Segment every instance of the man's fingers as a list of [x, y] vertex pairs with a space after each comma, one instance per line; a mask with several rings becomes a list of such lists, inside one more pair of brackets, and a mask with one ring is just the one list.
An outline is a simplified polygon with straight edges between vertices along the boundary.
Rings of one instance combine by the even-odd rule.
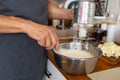
[[47, 47], [47, 49], [51, 49], [57, 46], [58, 48], [59, 41], [57, 36], [55, 32], [51, 27], [50, 30], [50, 35], [49, 35], [51, 39], [51, 46], [49, 47]]

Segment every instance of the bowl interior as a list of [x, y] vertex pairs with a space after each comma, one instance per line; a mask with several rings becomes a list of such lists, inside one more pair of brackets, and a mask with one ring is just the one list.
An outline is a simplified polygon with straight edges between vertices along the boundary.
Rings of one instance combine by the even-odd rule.
[[[90, 53], [91, 54], [94, 56], [89, 58], [90, 58], [100, 57], [102, 55], [102, 51], [98, 48], [95, 46], [94, 45], [90, 44], [86, 46], [86, 44], [80, 44], [80, 43], [76, 43], [76, 46], [79, 47], [80, 49], [79, 49], [80, 51], [85, 51], [88, 52], [88, 54]], [[76, 50], [76, 49], [73, 49], [74, 43], [62, 43], [60, 44], [60, 49], [65, 49], [65, 50]], [[69, 58], [76, 58], [76, 59], [80, 59], [78, 57], [71, 57], [71, 56], [67, 56], [60, 53], [60, 51], [57, 51], [55, 49], [53, 50], [57, 54], [62, 56], [64, 56]], [[77, 50], [79, 50], [77, 49]], [[73, 54], [74, 55], [74, 53]], [[86, 53], [87, 54], [87, 53]], [[88, 58], [87, 59], [88, 59]]]

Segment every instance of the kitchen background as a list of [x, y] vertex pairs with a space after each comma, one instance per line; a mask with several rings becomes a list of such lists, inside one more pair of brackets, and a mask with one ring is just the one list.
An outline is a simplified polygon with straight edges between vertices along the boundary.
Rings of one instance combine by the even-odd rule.
[[[95, 0], [97, 3], [97, 1], [101, 3], [101, 13], [103, 14], [100, 14], [100, 8], [96, 8], [95, 15], [94, 19], [95, 18], [94, 22], [95, 20], [96, 22], [97, 23], [101, 23], [102, 21], [109, 20], [117, 22], [118, 16], [119, 13], [120, 15], [120, 0]], [[56, 29], [61, 29], [63, 30], [61, 31], [59, 31], [57, 30], [57, 33], [61, 33], [61, 34], [57, 34], [60, 36], [62, 36], [62, 33], [64, 33], [65, 32], [66, 34], [66, 31], [63, 31], [65, 29], [70, 29], [72, 26], [72, 21], [70, 20], [58, 20], [54, 19], [49, 21], [50, 25], [51, 25]], [[60, 7], [62, 8], [66, 8], [66, 5], [64, 5], [68, 2], [69, 3], [71, 1], [79, 1], [77, 0], [51, 0]], [[70, 32], [68, 33], [73, 33], [69, 30]]]
[[[100, 0], [100, 2], [104, 2], [105, 1], [107, 3], [104, 5], [107, 5], [107, 12], [111, 11], [115, 12], [113, 11], [116, 11], [120, 13], [120, 9], [119, 11], [120, 5], [120, 0], [104, 0]], [[54, 2], [59, 5], [67, 1], [68, 0], [51, 0]]]
[[[120, 44], [120, 0], [100, 0], [101, 3], [102, 7], [101, 7], [103, 11], [103, 15], [99, 14], [99, 9], [96, 9], [96, 15], [93, 17], [97, 20], [94, 21], [98, 21], [94, 26], [87, 26], [91, 28], [92, 27], [93, 31], [96, 35], [97, 36], [94, 36], [98, 42], [98, 44], [101, 40], [104, 43], [111, 42], [115, 42], [119, 44]], [[120, 78], [119, 76], [120, 72], [120, 63], [119, 65], [120, 60], [120, 56], [119, 52], [120, 48], [115, 48], [119, 46], [114, 45], [116, 46], [112, 45], [115, 43], [109, 43], [102, 49], [105, 49], [109, 52], [107, 53], [106, 51], [104, 57], [101, 58], [96, 66], [95, 72], [91, 74], [86, 75], [93, 80], [119, 80]], [[51, 22], [50, 25], [53, 25], [59, 38], [61, 42], [70, 42], [75, 40], [73, 36], [73, 31], [71, 29], [72, 26], [68, 20], [66, 25], [66, 20], [58, 20], [54, 19], [49, 22]], [[47, 67], [48, 71], [48, 77], [44, 77], [46, 78], [42, 80], [91, 80], [83, 76], [73, 76], [65, 74], [65, 76], [61, 73], [59, 71], [49, 59], [48, 61]], [[64, 8], [65, 8], [64, 3], [70, 1], [78, 1], [76, 0], [53, 0], [53, 2], [57, 4], [59, 7]], [[115, 54], [119, 57], [113, 58], [114, 57], [115, 57]], [[109, 54], [110, 53], [111, 53], [112, 57], [112, 59]], [[115, 53], [114, 55], [112, 52], [116, 51]], [[119, 68], [114, 68], [114, 67], [118, 67]], [[95, 0], [95, 1], [99, 1], [99, 0]], [[81, 27], [80, 29], [82, 29]], [[110, 50], [110, 52], [108, 51]], [[118, 52], [117, 54], [116, 52]], [[55, 75], [52, 75], [53, 74]]]

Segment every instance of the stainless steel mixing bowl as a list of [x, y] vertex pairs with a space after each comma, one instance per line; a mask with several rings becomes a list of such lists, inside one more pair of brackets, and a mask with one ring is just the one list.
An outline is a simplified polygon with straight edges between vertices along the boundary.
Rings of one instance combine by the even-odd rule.
[[[94, 69], [99, 58], [102, 54], [102, 51], [98, 48], [90, 44], [88, 47], [88, 49], [85, 48], [86, 46], [84, 43], [81, 48], [83, 49], [81, 50], [85, 50], [89, 52], [93, 55], [95, 56], [92, 58], [78, 58], [65, 56], [60, 54], [58, 50], [57, 52], [54, 48], [53, 50], [55, 61], [59, 68], [60, 68], [67, 73], [72, 74], [84, 75], [85, 74], [91, 73]], [[62, 43], [61, 42], [60, 47], [66, 49], [70, 49], [70, 43]]]

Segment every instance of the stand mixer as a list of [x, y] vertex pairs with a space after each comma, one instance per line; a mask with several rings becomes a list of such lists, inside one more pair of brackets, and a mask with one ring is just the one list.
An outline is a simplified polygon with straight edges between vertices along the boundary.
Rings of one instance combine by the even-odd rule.
[[96, 24], [94, 22], [95, 8], [95, 4], [94, 0], [78, 0], [77, 5], [75, 2], [74, 11], [75, 12], [74, 15], [73, 26], [73, 30], [76, 31], [76, 35], [74, 36], [73, 41], [74, 43], [77, 42], [81, 43], [83, 41], [81, 40], [86, 40], [87, 41], [87, 45], [85, 46], [88, 46], [88, 39], [89, 41], [88, 33], [88, 29], [91, 25]]

